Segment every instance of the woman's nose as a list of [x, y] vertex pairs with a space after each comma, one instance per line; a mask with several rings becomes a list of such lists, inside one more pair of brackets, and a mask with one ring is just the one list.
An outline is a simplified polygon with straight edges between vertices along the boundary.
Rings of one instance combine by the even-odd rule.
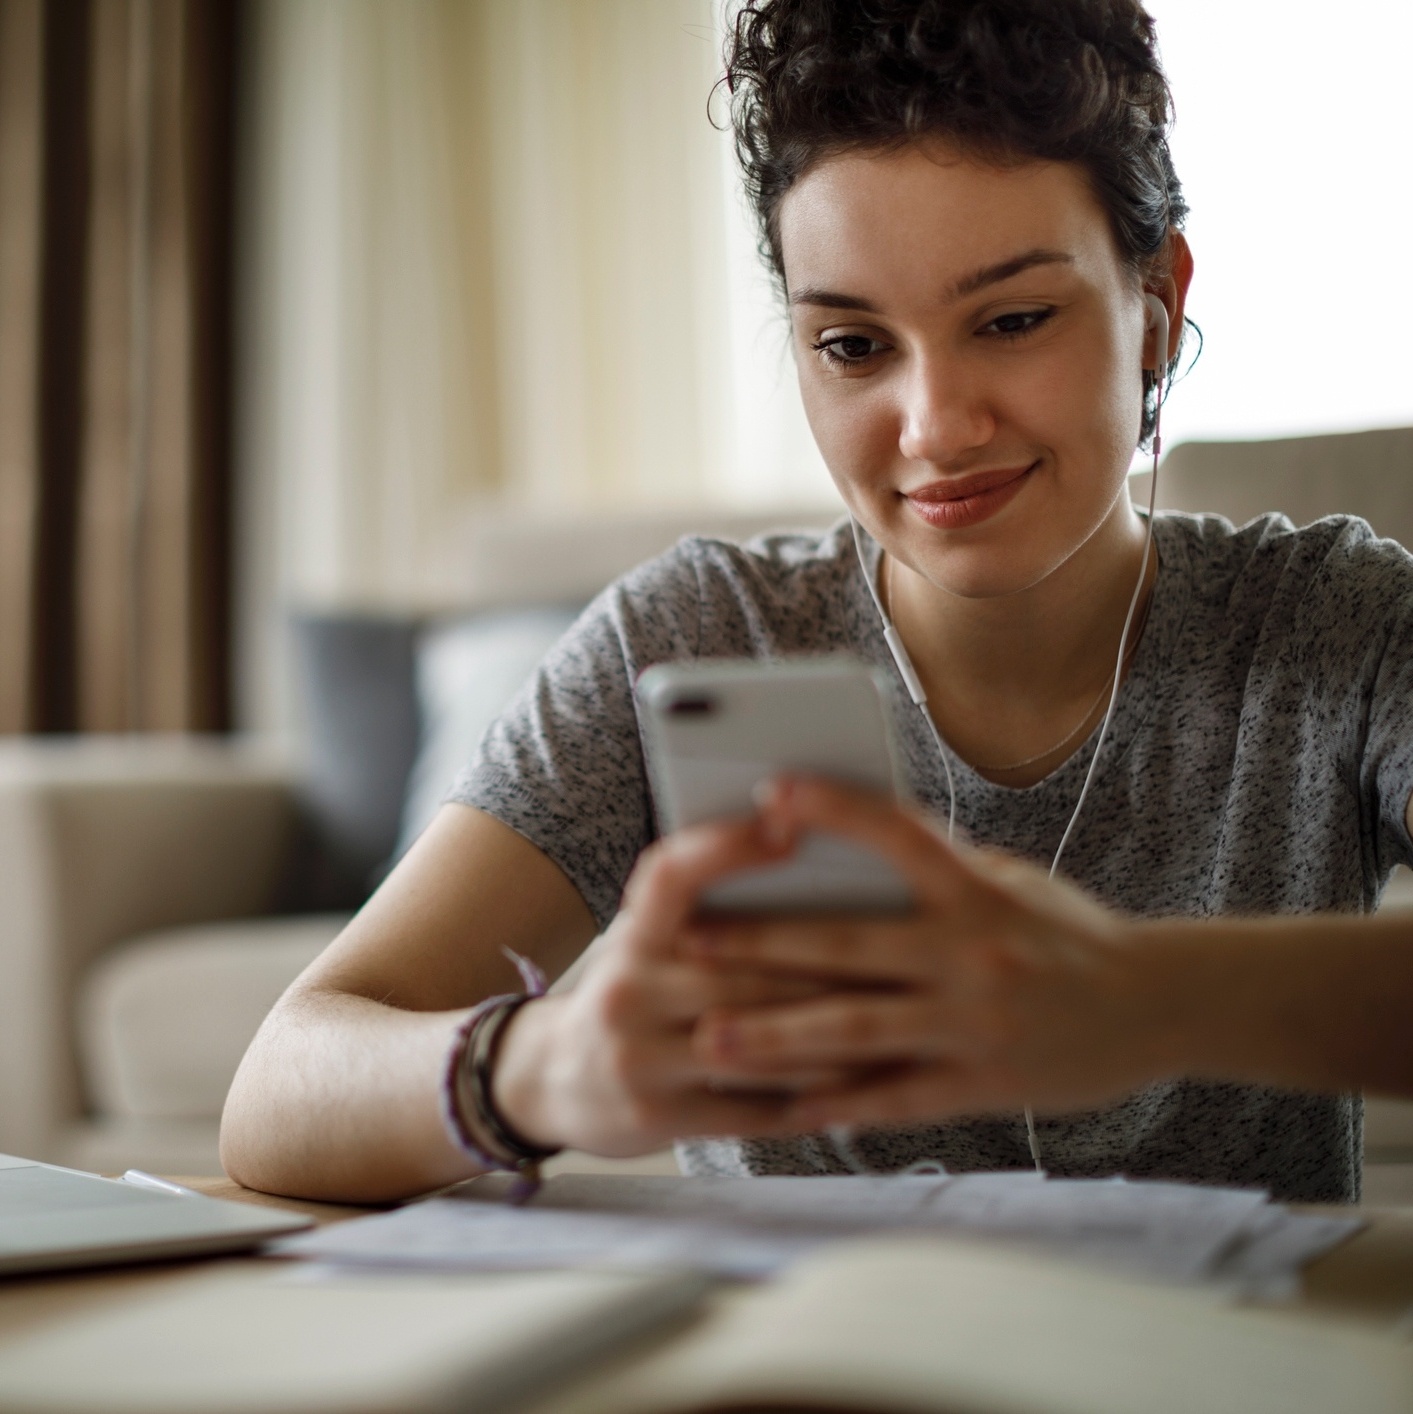
[[904, 384], [899, 448], [905, 458], [944, 467], [967, 453], [987, 444], [996, 433], [995, 417], [985, 393], [964, 371], [948, 359], [930, 358], [917, 360]]

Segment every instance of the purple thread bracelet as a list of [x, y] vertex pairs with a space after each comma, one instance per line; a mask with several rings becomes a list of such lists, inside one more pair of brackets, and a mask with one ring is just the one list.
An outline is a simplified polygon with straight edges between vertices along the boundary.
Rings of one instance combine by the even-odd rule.
[[439, 1097], [443, 1125], [456, 1147], [484, 1169], [514, 1172], [518, 1176], [506, 1198], [515, 1206], [526, 1201], [540, 1188], [540, 1163], [559, 1151], [530, 1145], [514, 1134], [491, 1104], [489, 1077], [502, 1031], [518, 1008], [547, 991], [544, 973], [530, 960], [504, 947], [502, 952], [514, 963], [527, 990], [523, 993], [497, 995], [476, 1005], [458, 1027], [441, 1074]]

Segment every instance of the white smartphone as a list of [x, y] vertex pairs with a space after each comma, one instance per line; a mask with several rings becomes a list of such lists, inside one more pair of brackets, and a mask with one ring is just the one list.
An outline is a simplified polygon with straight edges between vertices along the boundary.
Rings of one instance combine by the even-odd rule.
[[[663, 832], [701, 823], [751, 815], [757, 785], [783, 773], [811, 774], [897, 796], [898, 782], [883, 689], [872, 668], [841, 656], [763, 663], [751, 660], [710, 660], [649, 668], [638, 681], [639, 713], [651, 788]], [[787, 862], [739, 872], [706, 890], [701, 903], [707, 911], [896, 913], [912, 907], [911, 893], [904, 879], [882, 855], [840, 837], [811, 833]]]

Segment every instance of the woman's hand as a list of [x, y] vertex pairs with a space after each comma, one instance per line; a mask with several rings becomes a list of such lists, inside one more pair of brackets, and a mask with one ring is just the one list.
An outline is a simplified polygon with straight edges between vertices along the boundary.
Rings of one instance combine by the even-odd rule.
[[816, 1129], [836, 1123], [902, 1123], [1033, 1106], [1054, 1111], [1108, 1101], [1167, 1071], [1172, 994], [1145, 965], [1145, 954], [1122, 920], [1032, 864], [944, 841], [927, 822], [889, 801], [814, 780], [781, 781], [761, 805], [766, 836], [789, 839], [811, 829], [847, 837], [888, 857], [909, 880], [918, 904], [913, 914], [897, 919], [844, 918], [697, 922], [689, 936], [690, 955], [713, 962], [724, 978], [770, 973], [830, 985], [817, 997], [762, 1006], [719, 1003], [696, 1025], [693, 1052], [703, 1073], [738, 1080], [831, 1067], [855, 1078], [832, 1090], [801, 1094], [777, 1113], [782, 1128]]
[[838, 1086], [844, 1078], [835, 1066], [808, 1064], [782, 1075], [763, 1065], [750, 1074], [722, 1078], [692, 1047], [693, 1030], [705, 1013], [732, 1014], [758, 1006], [805, 1002], [839, 986], [777, 968], [725, 967], [689, 953], [683, 942], [703, 888], [727, 874], [788, 856], [791, 841], [771, 836], [758, 820], [686, 829], [650, 846], [640, 858], [626, 889], [622, 908], [573, 991], [540, 999], [519, 1009], [503, 1038], [494, 1076], [494, 1102], [503, 1116], [526, 1140], [547, 1146], [563, 1145], [617, 1158], [649, 1152], [678, 1137], [711, 1134], [749, 1135], [778, 1134], [791, 1128], [785, 1115], [801, 1087]]

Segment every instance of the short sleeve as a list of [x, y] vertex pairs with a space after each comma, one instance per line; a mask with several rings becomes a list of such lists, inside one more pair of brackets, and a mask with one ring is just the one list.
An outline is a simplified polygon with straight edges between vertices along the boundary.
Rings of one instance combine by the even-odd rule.
[[602, 929], [612, 920], [634, 860], [655, 834], [633, 692], [637, 676], [651, 663], [695, 658], [700, 635], [698, 576], [690, 542], [686, 542], [619, 580], [589, 605], [486, 734], [475, 757], [454, 783], [447, 800], [481, 809], [511, 827], [553, 860], [578, 889]]
[[1317, 739], [1338, 764], [1339, 778], [1358, 799], [1362, 845], [1370, 886], [1379, 889], [1396, 863], [1413, 863], [1413, 847], [1404, 818], [1413, 785], [1413, 557], [1397, 542], [1378, 538], [1366, 523], [1353, 517], [1333, 517], [1293, 533], [1292, 579], [1305, 585], [1284, 629], [1307, 701], [1314, 707]]
[[1413, 556], [1393, 541], [1369, 540], [1358, 557], [1363, 572], [1378, 579], [1378, 589], [1368, 596], [1366, 612], [1350, 623], [1351, 631], [1368, 633], [1377, 652], [1368, 699], [1361, 774], [1361, 793], [1374, 838], [1377, 872], [1382, 881], [1395, 864], [1413, 865], [1413, 843], [1407, 828], [1407, 807], [1413, 791]]

